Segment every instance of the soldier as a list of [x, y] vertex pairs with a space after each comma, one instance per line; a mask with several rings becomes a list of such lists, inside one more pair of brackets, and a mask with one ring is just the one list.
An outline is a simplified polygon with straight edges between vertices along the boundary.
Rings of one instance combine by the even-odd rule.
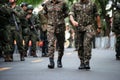
[[96, 32], [94, 24], [94, 18], [96, 18], [98, 27], [97, 29], [99, 33], [101, 28], [100, 23], [100, 17], [98, 15], [96, 5], [94, 4], [89, 0], [79, 0], [81, 1], [74, 4], [73, 5], [71, 9], [71, 12], [69, 13], [70, 15], [70, 20], [73, 26], [75, 26], [77, 29], [79, 36], [77, 39], [79, 40], [79, 44], [78, 55], [80, 60], [80, 64], [79, 69], [87, 69], [89, 70], [90, 69], [89, 62], [90, 64], [91, 55], [91, 51], [92, 47], [91, 43], [93, 39], [93, 38], [96, 34]]
[[40, 36], [38, 36], [38, 30], [40, 27], [40, 21], [38, 17], [32, 13], [34, 8], [32, 5], [28, 5], [27, 8], [27, 12], [26, 19], [27, 19], [30, 30], [29, 36], [29, 40], [33, 41], [32, 42], [31, 51], [30, 51], [32, 56], [35, 57], [37, 57], [36, 52], [36, 43], [39, 39], [40, 41]]
[[48, 68], [53, 69], [55, 65], [54, 60], [55, 44], [55, 39], [57, 39], [58, 47], [58, 55], [57, 66], [58, 68], [62, 68], [62, 58], [64, 53], [64, 49], [65, 35], [65, 23], [64, 19], [68, 16], [68, 8], [65, 2], [61, 0], [49, 0], [45, 3], [44, 7], [45, 13], [45, 15], [47, 15], [48, 22], [47, 29], [47, 33], [48, 43], [49, 41], [48, 46], [48, 53], [50, 64], [48, 64]]
[[[8, 0], [0, 0], [0, 53], [2, 57], [4, 57], [6, 63], [7, 62], [11, 62], [12, 60], [10, 56], [11, 47], [9, 41], [10, 43], [10, 34], [9, 36], [10, 28], [7, 26], [9, 25], [9, 21], [8, 18], [10, 18], [10, 14], [11, 14], [9, 11], [9, 10], [6, 5], [8, 2]], [[4, 55], [3, 54], [4, 51]]]
[[22, 61], [26, 60], [24, 58], [24, 53], [23, 40], [22, 33], [22, 29], [20, 25], [21, 25], [20, 19], [24, 17], [23, 14], [24, 16], [24, 12], [20, 6], [16, 5], [16, 1], [18, 0], [9, 0], [9, 2], [8, 6], [10, 7], [11, 11], [11, 16], [9, 20], [10, 20], [10, 26], [9, 24], [10, 28], [11, 42], [12, 48], [11, 52], [11, 56], [13, 59], [14, 46], [13, 42], [14, 44], [14, 40], [16, 40], [16, 41], [20, 55], [20, 60]]
[[20, 5], [25, 12], [27, 11], [27, 9], [28, 3], [24, 2], [23, 1]]
[[[41, 7], [41, 9], [38, 13], [39, 18], [41, 23], [41, 31], [40, 29], [41, 33], [40, 32], [41, 36], [41, 40], [43, 41], [43, 46], [41, 46], [42, 48], [42, 57], [47, 57], [48, 49], [48, 45], [47, 32], [47, 18], [45, 17], [43, 7]], [[41, 5], [44, 6], [44, 3]]]
[[112, 5], [116, 7], [116, 10], [114, 11], [113, 18], [113, 24], [112, 31], [115, 33], [116, 37], [116, 43], [115, 47], [116, 53], [116, 60], [120, 60], [120, 4], [117, 4], [117, 7], [116, 5]]
[[28, 3], [24, 2], [23, 1], [20, 5], [22, 8], [24, 12], [24, 17], [19, 20], [21, 20], [22, 34], [24, 41], [24, 46], [25, 54], [24, 52], [26, 58], [27, 56], [27, 52], [28, 48], [29, 38], [30, 29], [28, 25], [27, 18], [26, 20], [27, 9]]

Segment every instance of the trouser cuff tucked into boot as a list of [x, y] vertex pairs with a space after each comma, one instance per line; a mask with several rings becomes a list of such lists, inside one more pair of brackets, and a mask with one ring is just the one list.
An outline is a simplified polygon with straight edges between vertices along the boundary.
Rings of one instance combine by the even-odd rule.
[[59, 57], [57, 61], [57, 66], [58, 68], [62, 68], [63, 67], [62, 64], [62, 57]]
[[50, 64], [48, 64], [48, 68], [51, 69], [53, 69], [55, 64], [54, 63], [54, 59], [53, 58], [49, 58]]

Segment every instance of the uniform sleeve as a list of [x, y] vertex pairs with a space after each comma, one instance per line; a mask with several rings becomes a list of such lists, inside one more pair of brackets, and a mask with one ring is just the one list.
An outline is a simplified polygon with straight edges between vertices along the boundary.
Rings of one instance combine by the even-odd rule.
[[14, 8], [14, 11], [17, 16], [17, 17], [22, 18], [24, 17], [24, 13], [23, 9], [19, 6], [17, 6], [15, 10]]
[[43, 7], [44, 15], [47, 15], [48, 11], [47, 8], [47, 4], [45, 3]]
[[120, 24], [120, 13], [117, 11], [115, 11], [114, 14], [113, 22], [112, 31], [116, 33], [116, 34], [120, 34], [120, 26], [119, 28]]
[[34, 15], [35, 21], [35, 27], [39, 29], [40, 29], [41, 25], [40, 19], [39, 19], [38, 15]]
[[69, 12], [69, 9], [67, 4], [65, 3], [63, 3], [63, 7], [64, 17], [67, 17]]
[[74, 16], [75, 15], [74, 12], [74, 6], [76, 5], [73, 4], [70, 10], [69, 15], [70, 15]]
[[96, 16], [100, 15], [98, 13], [98, 12], [96, 4], [93, 4], [93, 14]]
[[42, 25], [45, 24], [47, 24], [47, 19], [44, 14], [44, 10], [41, 10], [38, 14], [38, 16]]

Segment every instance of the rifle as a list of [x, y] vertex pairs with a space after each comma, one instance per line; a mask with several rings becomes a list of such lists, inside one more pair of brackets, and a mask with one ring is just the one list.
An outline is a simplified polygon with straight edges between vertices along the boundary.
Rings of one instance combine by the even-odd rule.
[[41, 40], [37, 31], [37, 29], [36, 29], [34, 24], [32, 20], [30, 19], [29, 19], [32, 27], [33, 27], [34, 30], [37, 35], [37, 36], [39, 40], [40, 42]]
[[42, 40], [41, 40], [36, 28], [35, 27], [33, 21], [30, 19], [29, 18], [31, 25], [32, 25], [34, 30], [37, 35], [39, 41], [38, 41], [37, 45], [41, 47], [44, 45]]
[[15, 25], [17, 31], [19, 31], [19, 27], [17, 21], [14, 13], [12, 13], [12, 15]]

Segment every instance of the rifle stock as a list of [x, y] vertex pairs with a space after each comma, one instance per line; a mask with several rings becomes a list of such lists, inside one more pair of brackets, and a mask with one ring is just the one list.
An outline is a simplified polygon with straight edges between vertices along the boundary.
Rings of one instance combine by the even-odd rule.
[[17, 31], [19, 31], [19, 27], [17, 22], [16, 19], [15, 14], [13, 12], [12, 15], [15, 25]]

